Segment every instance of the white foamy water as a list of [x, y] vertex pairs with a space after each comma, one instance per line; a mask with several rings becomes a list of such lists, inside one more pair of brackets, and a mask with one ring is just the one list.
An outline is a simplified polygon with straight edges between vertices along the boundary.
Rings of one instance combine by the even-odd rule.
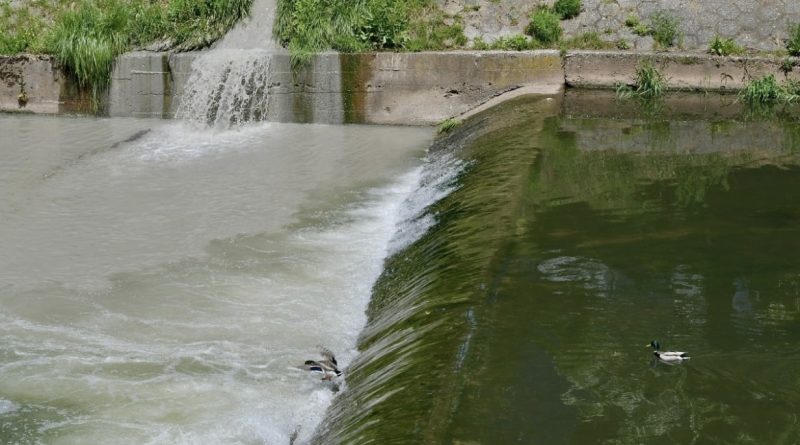
[[271, 38], [277, 5], [276, 0], [254, 0], [251, 9], [250, 17], [236, 26], [219, 42], [196, 59], [192, 65], [192, 73], [182, 94], [177, 114], [180, 119], [223, 127], [249, 122], [265, 120], [269, 109], [268, 91], [270, 86], [271, 55], [280, 48]]
[[[352, 358], [372, 286], [407, 213], [422, 176], [421, 156], [432, 134], [427, 129], [261, 124], [224, 132], [194, 129], [184, 124], [141, 120], [48, 118], [0, 116], [0, 241], [0, 406], [0, 443], [101, 444], [285, 444], [296, 430], [299, 444], [309, 439], [335, 393], [316, 377], [293, 368], [315, 354], [317, 344], [333, 349], [345, 367]], [[115, 144], [139, 133], [137, 140]]]

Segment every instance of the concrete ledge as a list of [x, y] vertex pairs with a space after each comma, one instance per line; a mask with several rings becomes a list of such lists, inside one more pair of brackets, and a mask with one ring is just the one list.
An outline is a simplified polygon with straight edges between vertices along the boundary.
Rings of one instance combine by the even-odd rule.
[[[650, 53], [611, 51], [572, 51], [565, 56], [565, 81], [568, 86], [580, 88], [613, 88], [618, 84], [630, 84], [634, 81], [636, 67], [643, 61], [651, 61], [665, 76], [668, 88], [674, 90], [729, 91], [737, 91], [744, 87], [751, 79], [773, 74], [778, 78], [785, 76], [781, 69], [782, 60], [758, 57], [722, 57], [696, 53]], [[788, 77], [794, 79], [800, 78], [797, 74], [789, 72]]]
[[[477, 52], [379, 53], [353, 54], [325, 53], [315, 56], [309, 65], [298, 71], [292, 70], [289, 54], [274, 54], [270, 63], [271, 77], [268, 118], [275, 121], [423, 125], [434, 124], [448, 117], [463, 113], [505, 92], [527, 86], [535, 86], [548, 91], [558, 91], [564, 83], [561, 57], [556, 50], [522, 52]], [[119, 57], [113, 74], [108, 113], [113, 116], [173, 117], [191, 71], [191, 66], [203, 53], [186, 53], [178, 54], [134, 52]]]
[[26, 112], [48, 114], [83, 112], [90, 110], [90, 105], [87, 94], [79, 90], [76, 85], [64, 75], [51, 56], [31, 55], [20, 55], [18, 56], [0, 57], [0, 111], [15, 112]]
[[[350, 54], [325, 53], [315, 56], [309, 65], [298, 71], [292, 70], [288, 53], [272, 55], [268, 120], [289, 122], [350, 123], [429, 125], [450, 117], [462, 115], [482, 105], [504, 100], [509, 92], [530, 91], [552, 94], [564, 87], [612, 89], [619, 83], [633, 83], [637, 65], [647, 59], [664, 73], [669, 89], [731, 92], [740, 90], [750, 79], [770, 74], [783, 79], [782, 59], [754, 57], [717, 57], [696, 53], [651, 53], [616, 51], [572, 51], [563, 56], [554, 50], [519, 52], [479, 51]], [[203, 56], [201, 52], [177, 53], [132, 52], [118, 58], [112, 76], [107, 113], [112, 116], [172, 118], [192, 71], [193, 62]], [[87, 97], [61, 71], [52, 58], [41, 56], [0, 57], [0, 111], [21, 111], [39, 113], [61, 113], [90, 112]], [[23, 105], [18, 99], [23, 90], [29, 100]], [[790, 72], [785, 77], [800, 80], [800, 75]]]

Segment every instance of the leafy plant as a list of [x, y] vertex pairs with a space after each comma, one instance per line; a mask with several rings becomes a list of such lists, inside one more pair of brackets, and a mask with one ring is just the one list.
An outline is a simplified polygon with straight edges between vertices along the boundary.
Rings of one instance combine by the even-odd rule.
[[645, 24], [640, 22], [635, 25], [634, 25], [632, 30], [634, 34], [641, 36], [646, 36], [651, 34], [651, 29]]
[[553, 10], [563, 19], [570, 19], [579, 15], [581, 10], [582, 4], [582, 0], [556, 0], [553, 6]]
[[714, 40], [710, 44], [708, 51], [711, 54], [722, 56], [741, 54], [744, 52], [744, 48], [736, 44], [734, 40], [730, 38], [723, 38], [719, 36], [715, 36]]
[[800, 23], [797, 23], [790, 26], [789, 31], [789, 38], [786, 43], [786, 47], [790, 55], [795, 56], [800, 56]]
[[561, 36], [562, 32], [560, 24], [560, 16], [549, 8], [538, 8], [530, 15], [530, 22], [526, 29], [526, 34], [530, 35], [543, 44], [550, 44], [558, 42]]
[[650, 34], [653, 38], [662, 48], [666, 48], [674, 46], [681, 35], [679, 28], [679, 20], [666, 11], [660, 11], [653, 14], [650, 18]]

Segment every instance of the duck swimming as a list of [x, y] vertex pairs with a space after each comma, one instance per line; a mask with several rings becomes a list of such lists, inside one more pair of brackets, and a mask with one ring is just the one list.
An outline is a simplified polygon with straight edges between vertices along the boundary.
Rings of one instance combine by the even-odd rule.
[[322, 360], [306, 360], [304, 364], [299, 367], [300, 369], [316, 373], [320, 373], [323, 375], [321, 380], [326, 381], [332, 381], [333, 378], [341, 376], [344, 373], [338, 369], [338, 364], [334, 355], [331, 351], [325, 348], [320, 348], [320, 353], [322, 356]]
[[657, 340], [653, 340], [645, 347], [652, 347], [654, 350], [654, 355], [660, 360], [664, 362], [672, 364], [677, 363], [690, 359], [689, 355], [685, 352], [669, 351], [660, 351], [660, 345]]

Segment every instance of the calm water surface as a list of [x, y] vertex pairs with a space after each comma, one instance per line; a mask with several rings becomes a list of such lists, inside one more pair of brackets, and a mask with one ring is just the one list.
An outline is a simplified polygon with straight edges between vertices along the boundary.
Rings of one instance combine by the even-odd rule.
[[[493, 261], [489, 291], [476, 315], [475, 352], [451, 427], [451, 436], [467, 443], [617, 444], [696, 443], [788, 444], [800, 442], [800, 165], [794, 138], [797, 123], [615, 120], [613, 119], [549, 118], [537, 140], [526, 147], [538, 153], [525, 170], [521, 194], [514, 198], [513, 233], [499, 243], [502, 250]], [[673, 367], [656, 361], [644, 344], [658, 338], [664, 348], [691, 352], [692, 360]]]

